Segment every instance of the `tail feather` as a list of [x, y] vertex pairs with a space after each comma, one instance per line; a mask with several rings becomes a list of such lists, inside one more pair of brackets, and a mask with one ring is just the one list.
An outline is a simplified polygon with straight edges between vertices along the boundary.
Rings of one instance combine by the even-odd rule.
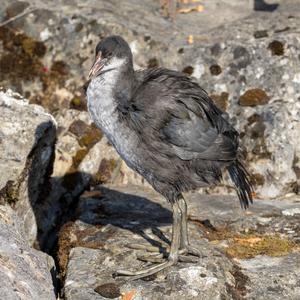
[[231, 165], [227, 167], [230, 177], [234, 184], [236, 188], [238, 196], [240, 201], [241, 207], [245, 209], [248, 208], [249, 204], [254, 202], [253, 201], [253, 188], [249, 178], [249, 174], [245, 168], [239, 161], [234, 161]]

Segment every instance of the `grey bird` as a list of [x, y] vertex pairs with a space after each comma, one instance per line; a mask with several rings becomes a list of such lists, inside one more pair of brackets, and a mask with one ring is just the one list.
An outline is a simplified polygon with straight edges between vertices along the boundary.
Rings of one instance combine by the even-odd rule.
[[89, 112], [92, 119], [103, 132], [127, 165], [146, 179], [156, 191], [163, 195], [171, 203], [173, 214], [172, 237], [169, 253], [167, 259], [160, 263], [139, 271], [117, 271], [117, 275], [128, 275], [135, 279], [151, 275], [177, 263], [179, 258], [185, 255], [201, 256], [200, 251], [190, 245], [187, 226], [187, 205], [182, 193], [202, 187], [207, 187], [219, 183], [222, 178], [222, 172], [227, 170], [235, 186], [242, 207], [247, 208], [252, 201], [253, 189], [250, 182], [248, 173], [240, 161], [239, 134], [228, 121], [224, 114], [213, 102], [208, 95], [196, 82], [179, 72], [161, 68], [157, 68], [138, 71], [134, 71], [132, 52], [127, 42], [121, 36], [109, 36], [98, 43], [96, 49], [95, 60], [89, 74], [89, 84], [86, 92]]

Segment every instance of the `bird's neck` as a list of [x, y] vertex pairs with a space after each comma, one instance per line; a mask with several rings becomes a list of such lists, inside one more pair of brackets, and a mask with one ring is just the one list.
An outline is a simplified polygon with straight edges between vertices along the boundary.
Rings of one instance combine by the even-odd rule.
[[109, 69], [96, 78], [92, 79], [87, 90], [88, 108], [93, 120], [104, 132], [107, 131], [113, 130], [113, 127], [118, 126], [121, 112], [120, 107], [124, 107], [128, 101], [130, 101], [134, 87], [135, 82], [134, 77], [134, 71], [132, 65], [124, 64], [116, 68]]

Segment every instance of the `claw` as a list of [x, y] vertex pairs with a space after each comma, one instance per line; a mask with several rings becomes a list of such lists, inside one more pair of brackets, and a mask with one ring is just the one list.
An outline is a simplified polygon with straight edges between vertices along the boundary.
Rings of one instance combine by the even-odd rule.
[[179, 254], [189, 254], [197, 257], [202, 258], [204, 257], [202, 253], [196, 248], [192, 246], [188, 245], [186, 246], [185, 247], [185, 248], [179, 250]]

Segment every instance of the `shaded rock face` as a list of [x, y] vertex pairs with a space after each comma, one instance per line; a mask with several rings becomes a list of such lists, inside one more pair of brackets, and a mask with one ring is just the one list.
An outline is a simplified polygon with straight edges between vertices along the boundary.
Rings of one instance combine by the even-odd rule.
[[40, 107], [35, 105], [28, 105], [28, 101], [23, 99], [18, 95], [9, 91], [5, 93], [0, 91], [0, 121], [1, 125], [0, 132], [1, 137], [0, 146], [0, 166], [1, 170], [0, 183], [0, 188], [1, 204], [10, 204], [22, 220], [28, 241], [32, 243], [36, 240], [38, 227], [38, 221], [37, 208], [43, 204], [39, 202], [43, 190], [47, 189], [48, 179], [52, 171], [52, 167], [56, 132], [55, 120]]

